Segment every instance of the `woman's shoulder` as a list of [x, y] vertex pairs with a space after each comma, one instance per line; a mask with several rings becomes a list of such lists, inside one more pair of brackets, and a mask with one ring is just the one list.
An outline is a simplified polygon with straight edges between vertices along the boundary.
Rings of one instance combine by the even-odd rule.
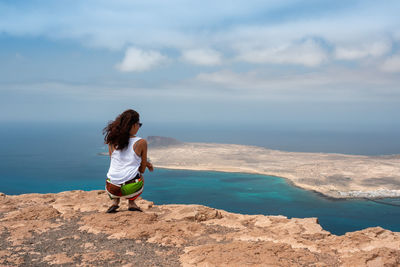
[[144, 138], [137, 136], [133, 137], [131, 137], [131, 140], [135, 140], [133, 141], [139, 145], [141, 145], [146, 144], [147, 146], [147, 140]]
[[147, 140], [145, 138], [141, 138], [137, 140], [137, 143], [142, 144], [147, 144]]

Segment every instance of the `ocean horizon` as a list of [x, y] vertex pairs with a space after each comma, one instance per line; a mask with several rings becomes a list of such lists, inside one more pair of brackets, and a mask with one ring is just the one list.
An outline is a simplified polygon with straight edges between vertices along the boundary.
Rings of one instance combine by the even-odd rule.
[[[144, 138], [148, 136], [157, 136], [170, 137], [184, 142], [216, 143], [250, 145], [264, 147], [270, 149], [297, 152], [337, 153], [359, 155], [387, 155], [400, 154], [400, 128], [378, 125], [351, 127], [347, 126], [331, 128], [322, 125], [312, 127], [304, 125], [264, 124], [243, 124], [239, 127], [233, 123], [223, 123], [219, 124], [211, 123], [188, 123], [145, 122], [138, 135]], [[65, 138], [69, 142], [74, 142], [73, 138], [79, 138], [96, 146], [104, 146], [102, 131], [107, 122], [78, 122], [0, 122], [0, 136], [4, 143], [27, 142], [44, 142], [44, 139]]]

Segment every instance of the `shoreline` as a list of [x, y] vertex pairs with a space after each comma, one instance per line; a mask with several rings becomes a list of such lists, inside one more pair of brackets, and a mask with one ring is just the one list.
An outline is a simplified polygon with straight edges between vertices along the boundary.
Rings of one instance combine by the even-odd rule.
[[[287, 178], [274, 175], [252, 172], [245, 172], [227, 171], [215, 170], [191, 169], [187, 168], [187, 169], [171, 167], [159, 166], [155, 166], [155, 167], [160, 169], [175, 170], [180, 170], [201, 171], [217, 172], [230, 173], [237, 173], [250, 174], [268, 176], [275, 177], [281, 179], [283, 179], [288, 182], [291, 186], [299, 188], [306, 191], [312, 192], [324, 198], [332, 200], [338, 200], [357, 199], [361, 199], [359, 198], [349, 197], [337, 198], [329, 196], [315, 190], [310, 189], [305, 189], [295, 184], [291, 180]], [[393, 197], [395, 198], [399, 198], [400, 200], [400, 196], [398, 197]], [[383, 197], [381, 198], [376, 198], [378, 199], [382, 199]]]
[[[188, 167], [188, 168], [175, 167], [165, 166], [154, 166], [155, 168], [171, 170], [178, 170], [201, 171], [218, 172], [229, 173], [233, 173], [254, 174], [266, 176], [269, 176], [278, 178], [283, 179], [289, 183], [292, 186], [308, 191], [315, 193], [321, 196], [322, 197], [333, 200], [337, 200], [358, 199], [373, 200], [389, 198], [398, 199], [396, 198], [400, 199], [400, 195], [396, 196], [385, 196], [387, 195], [371, 197], [365, 196], [359, 196], [357, 197], [351, 196], [335, 197], [328, 195], [323, 194], [323, 193], [313, 189], [307, 189], [300, 186], [296, 184], [291, 180], [285, 177], [255, 172], [248, 172], [232, 171], [226, 170], [204, 169], [200, 169], [198, 168], [196, 169]], [[378, 192], [381, 190], [377, 190], [373, 192]], [[367, 193], [369, 192], [365, 192], [363, 193]]]
[[291, 152], [269, 149], [261, 147], [229, 144], [201, 143], [184, 143], [179, 145], [150, 148], [149, 155], [156, 167], [168, 169], [176, 169], [200, 171], [217, 171], [231, 173], [242, 173], [257, 174], [282, 178], [298, 188], [315, 192], [329, 198], [338, 199], [365, 199], [400, 198], [400, 155], [369, 156], [328, 153]]

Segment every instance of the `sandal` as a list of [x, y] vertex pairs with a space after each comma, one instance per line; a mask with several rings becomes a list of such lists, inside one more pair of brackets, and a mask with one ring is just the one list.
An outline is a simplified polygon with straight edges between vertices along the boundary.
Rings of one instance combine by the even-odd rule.
[[130, 211], [134, 211], [143, 212], [140, 208], [130, 207], [127, 209]]
[[118, 207], [119, 208], [118, 204], [117, 206], [115, 205], [111, 205], [113, 206], [110, 206], [106, 212], [107, 213], [113, 213], [117, 212]]

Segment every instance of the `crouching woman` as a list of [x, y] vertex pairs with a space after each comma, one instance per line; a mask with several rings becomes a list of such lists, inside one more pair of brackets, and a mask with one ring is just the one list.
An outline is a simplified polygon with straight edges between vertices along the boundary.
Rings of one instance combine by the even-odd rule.
[[135, 204], [135, 199], [143, 192], [144, 180], [143, 174], [146, 168], [153, 172], [153, 167], [151, 163], [147, 161], [147, 141], [137, 136], [137, 133], [142, 125], [139, 118], [139, 115], [135, 110], [129, 109], [120, 114], [115, 120], [110, 122], [103, 130], [105, 144], [108, 144], [110, 158], [111, 158], [109, 170], [107, 174], [106, 185], [106, 190], [113, 203], [108, 209], [106, 213], [111, 213], [116, 212], [119, 207], [120, 198], [124, 198], [128, 199], [128, 209], [131, 211], [141, 211], [139, 207]]

